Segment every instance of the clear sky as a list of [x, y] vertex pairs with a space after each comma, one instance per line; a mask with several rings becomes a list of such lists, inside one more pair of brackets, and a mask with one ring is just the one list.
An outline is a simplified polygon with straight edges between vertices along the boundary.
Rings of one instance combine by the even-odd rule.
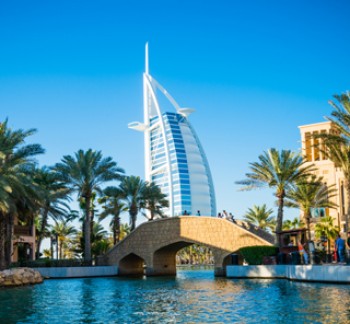
[[[127, 124], [132, 121], [142, 121], [142, 75], [144, 68], [144, 45], [148, 40], [150, 51], [150, 72], [173, 96], [181, 106], [195, 108], [197, 112], [189, 116], [206, 152], [211, 168], [216, 190], [218, 210], [226, 209], [239, 217], [252, 205], [265, 203], [271, 208], [275, 204], [270, 191], [239, 192], [234, 182], [243, 179], [248, 169], [248, 163], [256, 161], [259, 154], [270, 148], [299, 150], [301, 145], [298, 126], [322, 121], [331, 111], [328, 101], [335, 94], [349, 90], [350, 21], [348, 17], [350, 6], [349, 0], [330, 1], [318, 0], [238, 1], [234, 0], [198, 1], [173, 0], [167, 1], [0, 1], [0, 121], [8, 117], [10, 126], [23, 129], [36, 128], [39, 132], [30, 140], [42, 144], [47, 153], [39, 158], [40, 165], [51, 165], [59, 161], [63, 155], [72, 154], [78, 150], [91, 148], [102, 151], [105, 156], [112, 156], [129, 175], [144, 175], [142, 134], [128, 129]], [[287, 218], [297, 215], [297, 211], [285, 210]]]

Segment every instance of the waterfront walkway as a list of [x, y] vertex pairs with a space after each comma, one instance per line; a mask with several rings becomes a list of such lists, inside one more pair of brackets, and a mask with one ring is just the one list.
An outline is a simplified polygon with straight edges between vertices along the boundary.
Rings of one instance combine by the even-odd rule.
[[341, 283], [350, 284], [350, 266], [335, 264], [331, 264], [327, 265], [269, 265], [247, 266], [227, 266], [226, 271], [227, 278], [260, 278], [258, 279], [267, 278], [278, 278], [299, 281], [318, 282]]

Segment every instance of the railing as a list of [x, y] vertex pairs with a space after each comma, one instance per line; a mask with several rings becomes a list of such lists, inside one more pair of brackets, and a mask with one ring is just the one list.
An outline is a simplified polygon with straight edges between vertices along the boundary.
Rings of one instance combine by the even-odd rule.
[[33, 236], [32, 226], [28, 226], [14, 225], [14, 235]]

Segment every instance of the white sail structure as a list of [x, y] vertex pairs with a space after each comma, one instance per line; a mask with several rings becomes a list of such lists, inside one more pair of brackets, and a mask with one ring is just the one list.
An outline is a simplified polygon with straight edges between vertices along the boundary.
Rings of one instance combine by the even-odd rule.
[[[136, 122], [130, 123], [127, 127], [144, 132], [145, 158], [145, 177], [147, 181], [157, 183], [169, 201], [169, 209], [165, 212], [169, 216], [177, 216], [185, 213], [195, 215], [199, 211], [202, 216], [216, 216], [216, 203], [213, 182], [208, 162], [199, 140], [187, 117], [195, 110], [190, 108], [181, 108], [170, 94], [149, 74], [148, 55], [148, 44], [146, 44], [145, 63], [145, 70], [143, 77], [144, 123]], [[160, 96], [172, 107], [173, 111], [162, 111]]]

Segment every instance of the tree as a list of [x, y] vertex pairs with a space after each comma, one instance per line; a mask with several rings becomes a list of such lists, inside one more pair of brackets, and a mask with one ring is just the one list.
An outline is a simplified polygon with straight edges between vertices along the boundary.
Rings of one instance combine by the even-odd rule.
[[339, 136], [346, 139], [347, 142], [350, 141], [350, 91], [345, 92], [345, 93], [338, 95], [337, 94], [333, 96], [336, 101], [330, 100], [329, 103], [334, 109], [331, 113], [331, 117], [326, 118], [331, 121], [336, 127], [339, 132], [340, 132]]
[[344, 179], [344, 186], [346, 190], [347, 200], [348, 204], [346, 212], [346, 224], [347, 230], [349, 230], [350, 224], [350, 92], [348, 91], [342, 94], [333, 96], [335, 100], [330, 100], [329, 103], [334, 109], [331, 113], [331, 117], [327, 117], [328, 120], [332, 122], [336, 129], [336, 131], [329, 134], [320, 134], [316, 137], [322, 138], [326, 148], [323, 152], [327, 157], [335, 163], [336, 167], [338, 167], [343, 171]]
[[37, 233], [36, 258], [39, 258], [41, 243], [47, 232], [48, 222], [49, 218], [56, 220], [62, 219], [68, 215], [69, 207], [66, 202], [70, 200], [69, 193], [69, 188], [60, 180], [59, 175], [46, 166], [39, 169], [36, 169], [34, 173], [34, 181], [37, 185], [39, 190], [40, 206], [40, 226]]
[[77, 230], [73, 226], [68, 223], [70, 222], [63, 220], [65, 221], [55, 221], [55, 223], [51, 228], [51, 233], [55, 236], [57, 237], [57, 243], [59, 254], [59, 259], [63, 259], [64, 257], [64, 246], [70, 238], [73, 235], [77, 234]]
[[331, 239], [335, 239], [339, 233], [339, 227], [334, 225], [333, 222], [333, 218], [330, 216], [325, 216], [327, 217], [322, 217], [315, 227], [315, 237], [319, 239], [323, 237], [327, 238], [328, 246], [328, 253], [330, 253], [330, 241]]
[[310, 211], [314, 208], [335, 208], [338, 206], [329, 199], [336, 196], [337, 191], [334, 186], [328, 187], [322, 181], [322, 177], [318, 177], [313, 175], [306, 181], [299, 181], [288, 190], [286, 196], [285, 203], [285, 207], [300, 208], [302, 214], [302, 218], [306, 223], [308, 231], [309, 238], [310, 240], [310, 219], [312, 216]]
[[126, 211], [126, 207], [123, 201], [123, 193], [120, 188], [109, 186], [103, 190], [102, 196], [99, 200], [99, 203], [102, 204], [103, 211], [99, 215], [99, 220], [104, 220], [107, 216], [112, 216], [111, 223], [110, 221], [110, 226], [112, 230], [113, 236], [113, 244], [115, 245], [120, 239], [120, 214], [122, 211]]
[[143, 208], [149, 211], [149, 220], [153, 220], [157, 217], [163, 218], [164, 216], [163, 212], [163, 208], [169, 207], [169, 202], [166, 198], [166, 195], [162, 193], [160, 187], [153, 182], [149, 183], [147, 183], [144, 189], [143, 196]]
[[305, 226], [305, 223], [297, 217], [296, 217], [292, 220], [287, 220], [283, 221], [282, 231], [283, 230], [288, 230], [302, 228]]
[[122, 192], [123, 197], [127, 203], [127, 207], [129, 211], [129, 215], [130, 219], [129, 222], [132, 232], [136, 226], [137, 216], [139, 211], [142, 207], [144, 203], [144, 194], [146, 183], [137, 176], [128, 176], [123, 179], [120, 185], [120, 188]]
[[121, 179], [124, 172], [124, 170], [118, 167], [116, 162], [113, 161], [111, 157], [103, 158], [101, 151], [94, 151], [90, 149], [86, 151], [80, 150], [73, 156], [68, 155], [63, 157], [62, 162], [56, 164], [55, 168], [62, 178], [72, 189], [78, 193], [79, 201], [82, 197], [85, 201], [86, 206], [85, 211], [85, 217], [83, 225], [84, 239], [84, 258], [87, 263], [90, 263], [92, 259], [91, 252], [91, 213], [92, 197], [94, 192], [101, 194], [102, 190], [101, 185], [108, 181]]
[[38, 144], [25, 144], [26, 138], [34, 134], [37, 130], [33, 129], [25, 131], [21, 129], [17, 130], [13, 130], [8, 127], [8, 120], [0, 124], [0, 270], [4, 269], [9, 267], [11, 260], [12, 238], [13, 234], [14, 218], [19, 213], [20, 209], [29, 211], [30, 208], [32, 212], [24, 216], [34, 217], [35, 203], [37, 197], [33, 182], [31, 180], [31, 171], [36, 162], [34, 158], [35, 156], [44, 152], [43, 148]]
[[301, 156], [288, 150], [283, 150], [280, 152], [273, 148], [259, 156], [259, 162], [250, 163], [251, 173], [246, 174], [247, 179], [236, 183], [244, 186], [241, 190], [250, 190], [256, 188], [267, 187], [275, 189], [275, 195], [278, 200], [278, 208], [276, 232], [279, 233], [282, 229], [283, 215], [284, 199], [286, 196], [286, 191], [294, 184], [302, 179], [306, 179], [314, 169], [313, 165], [305, 165], [305, 162]]
[[267, 209], [267, 207], [265, 203], [264, 205], [260, 206], [254, 205], [253, 208], [249, 208], [247, 212], [244, 216], [244, 220], [253, 224], [264, 230], [269, 230], [271, 231], [275, 229], [276, 225], [276, 218], [272, 216], [273, 210], [271, 209]]
[[129, 236], [131, 229], [130, 231], [130, 227], [126, 222], [125, 224], [121, 224], [120, 227], [120, 240], [124, 239], [128, 234]]

